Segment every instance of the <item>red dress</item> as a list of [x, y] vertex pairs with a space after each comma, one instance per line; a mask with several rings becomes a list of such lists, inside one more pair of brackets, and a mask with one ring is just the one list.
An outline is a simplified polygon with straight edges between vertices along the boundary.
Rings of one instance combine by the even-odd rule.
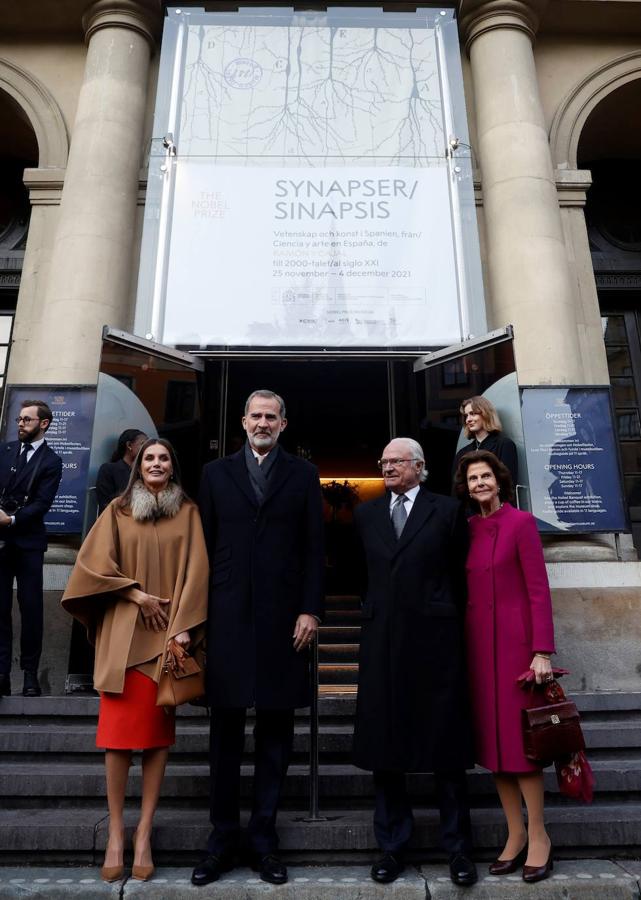
[[477, 763], [494, 772], [519, 773], [539, 771], [539, 767], [526, 758], [523, 751], [521, 724], [521, 709], [536, 705], [536, 699], [517, 685], [517, 677], [529, 668], [535, 651], [554, 652], [554, 642], [551, 599], [541, 544], [534, 517], [507, 504], [486, 518], [476, 515], [469, 520], [471, 541], [467, 562], [468, 603], [465, 623], [468, 665]]
[[156, 706], [157, 685], [151, 678], [134, 668], [127, 668], [125, 675], [124, 688], [122, 694], [102, 692], [100, 696], [100, 706], [96, 742], [96, 747], [118, 750], [146, 749], [168, 747], [175, 743], [175, 712], [172, 708], [166, 712], [163, 707]]

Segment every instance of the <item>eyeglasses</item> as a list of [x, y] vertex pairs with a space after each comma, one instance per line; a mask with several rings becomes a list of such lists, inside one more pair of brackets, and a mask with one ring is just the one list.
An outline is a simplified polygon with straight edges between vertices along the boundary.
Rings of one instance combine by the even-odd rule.
[[378, 468], [382, 470], [389, 467], [398, 467], [405, 463], [417, 461], [424, 462], [416, 458], [410, 458], [406, 459], [402, 458], [384, 458], [378, 460], [377, 463]]
[[22, 424], [28, 425], [32, 422], [39, 421], [38, 417], [21, 416], [17, 416], [15, 420], [16, 423], [19, 424], [24, 423]]

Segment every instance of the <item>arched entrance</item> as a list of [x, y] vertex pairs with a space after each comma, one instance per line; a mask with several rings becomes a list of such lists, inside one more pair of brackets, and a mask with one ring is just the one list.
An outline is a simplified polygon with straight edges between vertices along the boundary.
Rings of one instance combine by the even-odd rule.
[[625, 80], [596, 104], [586, 118], [576, 146], [578, 168], [591, 170], [592, 186], [588, 193], [585, 212], [593, 266], [602, 317], [610, 380], [612, 386], [624, 478], [624, 486], [637, 551], [641, 549], [641, 180], [638, 175], [641, 162], [641, 127], [637, 114], [641, 101], [641, 77]]
[[28, 193], [23, 183], [24, 168], [38, 165], [39, 154], [36, 134], [24, 110], [8, 92], [0, 89], [0, 119], [3, 123], [3, 142], [0, 154], [0, 401], [4, 389], [11, 338], [26, 245], [30, 216], [30, 207]]

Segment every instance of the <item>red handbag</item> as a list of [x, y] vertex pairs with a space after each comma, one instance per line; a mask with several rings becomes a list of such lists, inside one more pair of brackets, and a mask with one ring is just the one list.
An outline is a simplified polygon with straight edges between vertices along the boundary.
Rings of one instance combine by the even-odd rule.
[[[517, 679], [522, 687], [538, 690], [545, 705], [522, 710], [523, 742], [526, 757], [544, 765], [554, 761], [560, 792], [565, 796], [588, 803], [592, 801], [595, 781], [591, 767], [585, 755], [585, 741], [581, 728], [579, 714], [574, 703], [568, 700], [556, 679], [536, 686], [533, 672], [529, 670]], [[555, 675], [567, 674], [567, 670], [553, 669]]]
[[525, 756], [532, 761], [547, 763], [585, 749], [585, 743], [580, 724], [579, 714], [573, 701], [565, 700], [547, 705], [521, 710]]

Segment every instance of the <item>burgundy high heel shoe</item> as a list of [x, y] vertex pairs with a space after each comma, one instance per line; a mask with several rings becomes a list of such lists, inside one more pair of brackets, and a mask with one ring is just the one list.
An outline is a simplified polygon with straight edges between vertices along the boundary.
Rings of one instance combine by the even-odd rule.
[[496, 859], [489, 867], [489, 874], [497, 876], [510, 874], [514, 872], [524, 864], [527, 857], [528, 849], [527, 841], [525, 845], [522, 849], [514, 858], [506, 860]]
[[522, 875], [523, 881], [529, 884], [536, 883], [545, 879], [549, 876], [553, 869], [553, 849], [551, 844], [547, 862], [542, 866], [530, 866], [524, 865]]

